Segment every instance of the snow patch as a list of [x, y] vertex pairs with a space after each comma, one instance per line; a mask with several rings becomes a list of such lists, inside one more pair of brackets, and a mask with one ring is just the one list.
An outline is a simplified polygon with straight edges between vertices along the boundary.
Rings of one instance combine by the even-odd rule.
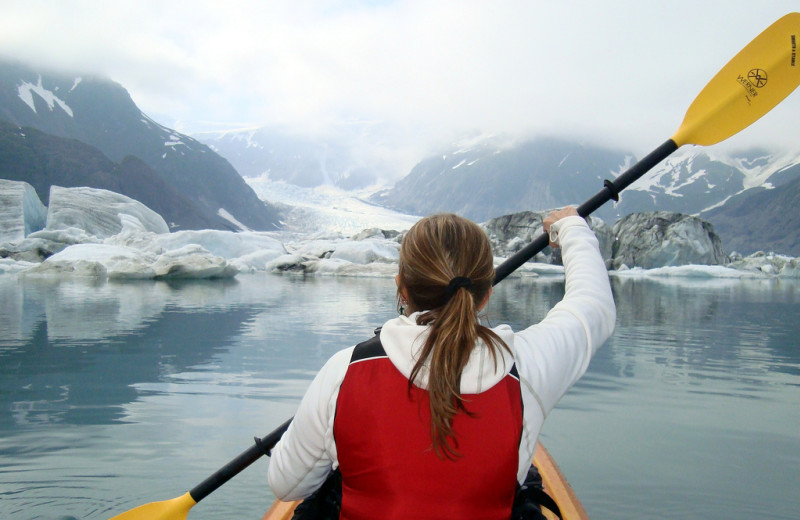
[[39, 74], [37, 85], [23, 81], [18, 87], [18, 94], [21, 100], [24, 102], [36, 113], [35, 103], [33, 96], [34, 93], [43, 99], [47, 104], [50, 110], [53, 111], [56, 104], [66, 113], [73, 118], [73, 112], [71, 108], [53, 92], [44, 88], [42, 84], [42, 78]]
[[219, 216], [235, 225], [240, 231], [250, 231], [250, 228], [249, 228], [240, 222], [230, 213], [223, 208], [221, 208], [216, 212]]

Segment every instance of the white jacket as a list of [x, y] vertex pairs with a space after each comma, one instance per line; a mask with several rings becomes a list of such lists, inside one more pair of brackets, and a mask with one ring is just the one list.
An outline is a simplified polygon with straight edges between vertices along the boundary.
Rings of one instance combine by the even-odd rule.
[[[565, 393], [585, 372], [594, 353], [611, 335], [615, 326], [616, 311], [605, 266], [599, 251], [597, 239], [581, 217], [571, 216], [560, 220], [551, 226], [551, 236], [561, 247], [565, 273], [565, 296], [541, 322], [516, 333], [506, 324], [493, 329], [512, 350], [512, 355], [503, 350], [503, 359], [495, 365], [485, 345], [477, 344], [462, 375], [460, 391], [464, 394], [481, 393], [500, 381], [515, 362], [520, 378], [524, 414], [519, 456], [518, 482], [523, 482], [531, 462], [537, 439], [545, 418]], [[278, 499], [287, 500], [305, 498], [320, 486], [332, 468], [339, 467], [333, 432], [336, 401], [354, 346], [333, 355], [310, 385], [288, 430], [272, 451], [267, 480]], [[417, 325], [414, 315], [394, 318], [385, 323], [380, 333], [380, 339], [389, 359], [408, 378], [426, 338], [427, 327]], [[427, 387], [427, 373], [422, 369], [415, 384], [423, 388]], [[381, 396], [366, 396], [377, 401]]]

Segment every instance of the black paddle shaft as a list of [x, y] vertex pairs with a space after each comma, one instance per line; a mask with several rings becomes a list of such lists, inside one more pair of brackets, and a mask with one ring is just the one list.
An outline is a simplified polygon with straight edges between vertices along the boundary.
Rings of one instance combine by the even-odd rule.
[[[673, 140], [669, 139], [618, 177], [614, 181], [606, 180], [602, 189], [596, 194], [581, 205], [577, 210], [579, 215], [584, 218], [588, 216], [604, 204], [610, 200], [618, 200], [618, 194], [679, 148]], [[543, 233], [519, 251], [502, 263], [497, 269], [493, 285], [497, 284], [549, 245], [549, 238], [547, 234]]]
[[[265, 437], [255, 439], [255, 444], [188, 492], [197, 503], [210, 494], [261, 457], [268, 454], [287, 429], [292, 419], [291, 418]], [[618, 194], [668, 156], [679, 148], [671, 138], [613, 181], [605, 181], [603, 189], [580, 206], [577, 211], [579, 215], [585, 218], [609, 200], [618, 200]], [[496, 274], [493, 284], [497, 284], [543, 249], [549, 244], [548, 234], [542, 234], [524, 248], [502, 263], [496, 270]]]
[[267, 454], [275, 445], [289, 426], [291, 418], [273, 431], [261, 439], [256, 438], [255, 444], [228, 463], [202, 482], [188, 492], [197, 503], [210, 494], [261, 457]]

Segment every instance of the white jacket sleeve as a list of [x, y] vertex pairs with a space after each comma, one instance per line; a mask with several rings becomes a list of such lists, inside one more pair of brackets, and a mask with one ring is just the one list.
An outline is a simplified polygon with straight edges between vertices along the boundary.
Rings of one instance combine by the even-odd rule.
[[272, 450], [271, 458], [268, 470], [268, 482], [276, 497], [282, 500], [295, 500], [307, 497], [322, 485], [330, 470], [339, 466], [333, 435], [333, 428], [336, 400], [353, 351], [352, 347], [339, 352], [329, 359], [312, 382], [302, 400], [294, 418], [286, 432]]
[[527, 468], [543, 421], [565, 393], [586, 372], [590, 360], [596, 351], [613, 333], [616, 319], [616, 310], [610, 286], [607, 269], [600, 253], [597, 239], [584, 220], [576, 215], [559, 220], [551, 228], [551, 241], [554, 237], [561, 248], [565, 272], [565, 294], [563, 299], [551, 309], [543, 321], [514, 335], [514, 354], [521, 379], [524, 407], [524, 427], [521, 453], [520, 474]]

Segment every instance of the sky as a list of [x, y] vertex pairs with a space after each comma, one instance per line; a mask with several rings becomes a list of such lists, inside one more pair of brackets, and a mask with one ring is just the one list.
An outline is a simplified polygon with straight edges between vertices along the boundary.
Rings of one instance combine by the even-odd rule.
[[[752, 39], [782, 15], [800, 10], [800, 0], [585, 1], [437, 0], [235, 0], [113, 0], [0, 0], [0, 55], [76, 73], [103, 75], [125, 86], [138, 106], [156, 121], [186, 133], [272, 125], [317, 135], [341, 131], [343, 125], [364, 124], [391, 130], [388, 146], [415, 150], [477, 134], [498, 134], [521, 138], [541, 134], [572, 136], [644, 155], [675, 133], [689, 104], [719, 69]], [[729, 140], [729, 147], [790, 146], [799, 140], [800, 93], [796, 92], [760, 121]]]

